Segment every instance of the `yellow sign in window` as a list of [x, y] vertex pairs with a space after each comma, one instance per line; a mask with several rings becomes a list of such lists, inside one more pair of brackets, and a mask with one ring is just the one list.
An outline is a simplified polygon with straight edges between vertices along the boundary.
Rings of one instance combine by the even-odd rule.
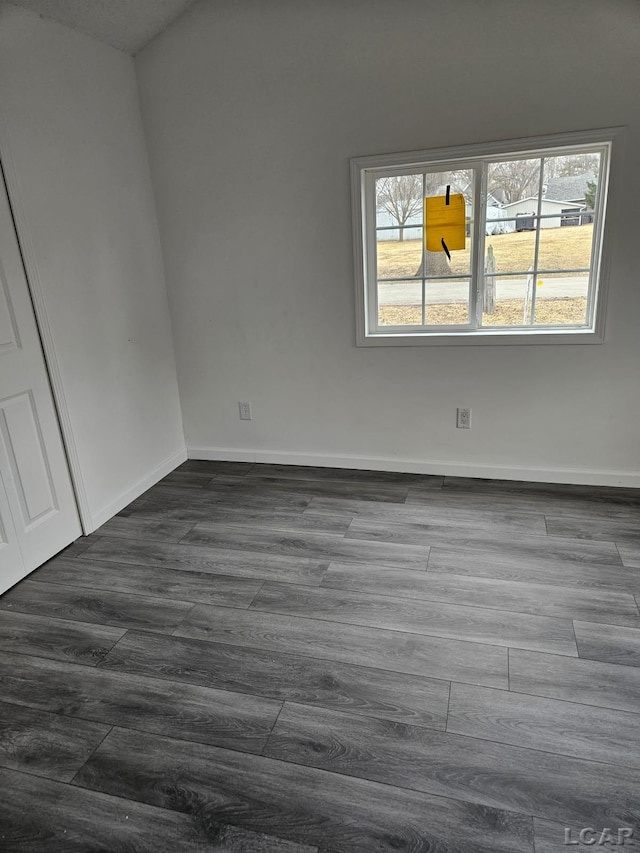
[[426, 250], [432, 252], [448, 252], [465, 248], [465, 200], [463, 194], [448, 194], [441, 196], [426, 197], [424, 206]]

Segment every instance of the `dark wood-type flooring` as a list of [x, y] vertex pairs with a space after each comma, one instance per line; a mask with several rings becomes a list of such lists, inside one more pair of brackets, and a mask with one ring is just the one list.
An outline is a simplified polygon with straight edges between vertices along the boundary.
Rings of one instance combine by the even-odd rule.
[[79, 540], [0, 598], [0, 851], [183, 853], [210, 851], [269, 853], [561, 853], [584, 827], [635, 832], [626, 849], [640, 843], [640, 491], [488, 481], [375, 472], [189, 461], [89, 537]]

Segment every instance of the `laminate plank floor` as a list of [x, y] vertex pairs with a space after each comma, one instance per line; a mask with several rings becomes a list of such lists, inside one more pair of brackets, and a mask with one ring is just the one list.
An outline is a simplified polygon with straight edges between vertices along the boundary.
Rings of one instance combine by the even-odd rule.
[[[3, 685], [3, 699], [12, 703], [13, 713], [18, 705], [53, 711], [52, 718], [65, 720], [72, 726], [71, 716], [80, 722], [90, 720], [170, 736], [195, 742], [212, 744], [245, 751], [260, 753], [282, 707], [282, 702], [230, 690], [227, 683], [223, 689], [212, 689], [186, 683], [128, 673], [123, 673], [48, 660], [0, 653], [0, 675]], [[446, 700], [441, 715], [443, 729], [446, 715]]]
[[575, 586], [560, 586], [454, 574], [432, 570], [424, 572], [366, 565], [332, 562], [320, 583], [321, 587], [412, 599], [456, 604], [540, 615], [606, 623], [604, 631], [615, 625], [640, 628], [640, 616], [635, 598], [631, 593], [614, 590], [589, 589]]
[[348, 538], [348, 529], [345, 535], [304, 532], [288, 533], [280, 531], [263, 530], [259, 528], [241, 529], [235, 526], [216, 524], [197, 524], [184, 538], [181, 542], [220, 548], [245, 550], [331, 561], [335, 559], [407, 567], [426, 570], [430, 547], [372, 541], [354, 542]]
[[325, 659], [439, 679], [457, 679], [461, 681], [490, 686], [505, 687], [508, 680], [507, 648], [432, 636], [425, 636], [397, 630], [383, 630], [355, 625], [333, 623], [327, 620], [294, 617], [248, 610], [233, 610], [229, 608], [215, 608], [203, 605], [195, 607], [181, 626], [173, 631], [177, 636], [203, 639], [220, 643], [285, 653], [292, 651], [306, 657]]
[[66, 716], [2, 702], [0, 704], [0, 765], [6, 768], [23, 770], [29, 773], [62, 781], [70, 781], [108, 734], [112, 727], [81, 720], [74, 720]]
[[[445, 729], [450, 683], [444, 680], [410, 675], [359, 664], [353, 664], [289, 653], [266, 651], [252, 647], [247, 648], [229, 643], [217, 644], [197, 639], [151, 636], [130, 631], [105, 662], [104, 668], [122, 673], [146, 674], [173, 681], [219, 688], [281, 700], [289, 700], [321, 707], [338, 709], [363, 716], [410, 722], [416, 725]], [[470, 668], [471, 677], [477, 677]]]
[[0, 609], [43, 616], [50, 616], [73, 621], [128, 628], [168, 631], [178, 626], [193, 607], [191, 603], [141, 595], [133, 596], [108, 589], [98, 591], [57, 584], [47, 584], [26, 579], [14, 589], [8, 591], [0, 600]]
[[571, 620], [517, 613], [505, 610], [497, 611], [477, 606], [471, 607], [441, 602], [435, 607], [425, 602], [340, 590], [309, 588], [295, 585], [266, 583], [251, 605], [251, 609], [274, 613], [320, 619], [329, 621], [474, 642], [473, 643], [532, 649], [577, 656], [577, 649]]
[[574, 626], [577, 642], [581, 657], [604, 662], [640, 667], [640, 630], [630, 630], [610, 624], [602, 625], [595, 623], [575, 621]]
[[306, 844], [320, 839], [323, 847], [339, 853], [354, 851], [430, 850], [457, 851], [473, 850], [479, 853], [518, 853], [532, 850], [532, 821], [524, 815], [462, 801], [330, 773], [295, 763], [145, 735], [141, 736], [126, 730], [114, 729], [73, 779], [77, 786], [187, 813], [205, 829], [210, 820], [216, 821], [221, 812], [233, 823]]
[[287, 702], [268, 740], [264, 755], [347, 775], [369, 779], [519, 813], [541, 815], [551, 820], [622, 821], [631, 814], [636, 821], [640, 818], [640, 802], [637, 796], [640, 771], [604, 763], [597, 763], [470, 737], [424, 729], [385, 720], [366, 720], [348, 719], [342, 714], [315, 708], [311, 709]]
[[[311, 498], [303, 514], [332, 514], [340, 512], [354, 516], [360, 516], [366, 521], [372, 522], [377, 518], [387, 522], [398, 521], [408, 523], [445, 525], [456, 530], [467, 531], [477, 529], [485, 531], [498, 527], [498, 532], [525, 532], [545, 534], [547, 530], [545, 517], [539, 507], [534, 513], [528, 511], [484, 509], [442, 505], [435, 500], [423, 505], [417, 504], [361, 501], [347, 498], [342, 499], [319, 497]], [[443, 493], [435, 492], [436, 498]]]
[[640, 844], [640, 491], [320, 468], [189, 460], [91, 535], [77, 541], [0, 598], [0, 850], [40, 853], [103, 851], [285, 853], [557, 853], [584, 828]]

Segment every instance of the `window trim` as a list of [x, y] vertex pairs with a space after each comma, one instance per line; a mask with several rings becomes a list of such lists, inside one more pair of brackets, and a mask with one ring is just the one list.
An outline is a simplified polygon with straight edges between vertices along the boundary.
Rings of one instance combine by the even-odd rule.
[[[618, 144], [617, 139], [624, 128], [616, 127], [459, 146], [352, 158], [350, 162], [351, 179], [356, 310], [356, 346], [500, 345], [577, 344], [595, 344], [604, 342], [605, 313], [611, 236], [611, 222], [605, 222], [605, 211], [609, 208], [612, 184], [612, 160]], [[536, 156], [554, 156], [571, 147], [599, 147], [609, 155], [604, 157], [598, 178], [595, 215], [598, 231], [593, 241], [590, 269], [596, 285], [589, 288], [587, 317], [592, 318], [590, 326], [563, 327], [535, 326], [530, 329], [523, 327], [486, 327], [471, 330], [466, 326], [434, 327], [416, 330], [414, 326], [392, 327], [393, 331], [370, 331], [372, 315], [377, 317], [377, 283], [374, 288], [368, 284], [367, 270], [376, 268], [376, 245], [374, 240], [367, 240], [367, 225], [376, 221], [375, 196], [367, 188], [367, 180], [375, 180], [383, 171], [390, 175], [410, 174], [411, 168], [421, 172], [426, 164], [446, 168], [447, 164], [459, 167], [462, 161], [471, 167], [488, 159], [521, 156], [529, 152]], [[486, 216], [482, 201], [487, 193], [482, 169], [477, 175], [473, 193], [478, 193], [481, 215], [475, 217], [472, 239], [474, 248], [471, 275], [477, 275], [480, 258], [484, 256], [485, 235], [482, 226]], [[475, 309], [475, 301], [472, 294], [470, 311]]]

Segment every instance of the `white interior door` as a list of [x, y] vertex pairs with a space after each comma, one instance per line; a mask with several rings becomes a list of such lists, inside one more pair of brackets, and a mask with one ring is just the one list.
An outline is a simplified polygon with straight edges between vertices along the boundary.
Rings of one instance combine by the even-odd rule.
[[4, 182], [0, 175], [0, 594], [82, 534], [81, 528], [42, 350]]

